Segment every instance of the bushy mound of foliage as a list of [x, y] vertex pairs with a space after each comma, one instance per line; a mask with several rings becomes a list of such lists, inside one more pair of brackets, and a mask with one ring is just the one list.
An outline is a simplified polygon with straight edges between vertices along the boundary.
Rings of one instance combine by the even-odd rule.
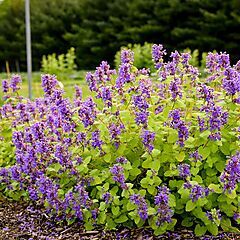
[[[114, 63], [116, 68], [118, 68], [121, 63], [121, 58], [120, 58], [122, 50], [129, 50], [133, 51], [134, 55], [134, 60], [133, 65], [138, 68], [149, 68], [153, 73], [155, 69], [154, 63], [152, 60], [152, 56], [151, 52], [152, 46], [153, 44], [146, 42], [143, 45], [139, 44], [128, 44], [126, 48], [126, 46], [122, 46], [120, 50], [116, 52], [114, 59]], [[203, 52], [200, 54], [198, 49], [191, 51], [191, 49], [187, 48], [182, 51], [185, 53], [189, 53], [191, 56], [188, 63], [195, 67], [198, 67], [200, 73], [204, 74], [204, 70], [206, 66], [206, 60], [207, 52]]]
[[1, 124], [2, 142], [8, 127], [12, 132], [12, 138], [17, 162], [0, 170], [1, 190], [7, 198], [30, 200], [44, 206], [60, 220], [65, 219], [70, 223], [74, 221], [82, 221], [87, 229], [91, 229], [100, 224], [111, 230], [119, 226], [138, 227], [151, 227], [155, 234], [160, 234], [177, 226], [189, 227], [195, 230], [196, 235], [202, 235], [207, 231], [216, 235], [220, 229], [227, 231], [239, 231], [236, 227], [240, 220], [240, 184], [239, 120], [240, 116], [240, 61], [234, 66], [230, 65], [229, 55], [225, 53], [209, 53], [206, 60], [207, 79], [199, 78], [199, 70], [189, 64], [190, 55], [186, 53], [171, 52], [169, 62], [164, 62], [163, 58], [166, 53], [162, 45], [153, 45], [152, 56], [157, 72], [155, 79], [151, 79], [149, 70], [133, 67], [134, 56], [131, 50], [122, 50], [121, 61], [118, 72], [111, 69], [107, 62], [102, 62], [94, 73], [87, 73], [86, 80], [94, 96], [83, 100], [80, 88], [76, 86], [75, 98], [73, 102], [64, 97], [63, 85], [53, 75], [42, 75], [42, 84], [45, 97], [30, 101], [17, 95], [19, 76], [13, 76], [10, 82], [3, 80], [3, 88], [5, 95], [5, 103], [1, 108], [1, 121], [9, 124]]

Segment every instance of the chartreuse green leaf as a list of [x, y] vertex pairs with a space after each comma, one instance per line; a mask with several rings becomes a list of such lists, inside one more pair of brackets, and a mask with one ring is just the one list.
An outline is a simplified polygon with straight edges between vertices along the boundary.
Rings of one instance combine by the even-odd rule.
[[186, 205], [186, 211], [189, 212], [193, 210], [197, 205], [194, 201], [193, 203], [192, 200], [189, 200]]
[[178, 138], [178, 132], [175, 130], [171, 129], [170, 131], [169, 129], [169, 134], [167, 138], [167, 142], [169, 143], [173, 143], [177, 142]]
[[193, 226], [193, 219], [189, 217], [184, 217], [183, 221], [181, 222], [182, 226], [186, 227], [190, 227]]
[[184, 160], [185, 156], [185, 152], [180, 152], [179, 154], [175, 154], [177, 155], [175, 156], [178, 161], [181, 162]]
[[104, 212], [100, 212], [98, 216], [98, 223], [100, 224], [104, 224], [107, 217], [106, 213]]
[[223, 190], [222, 189], [219, 184], [211, 184], [207, 187], [212, 190], [216, 193], [222, 193]]
[[121, 216], [114, 220], [116, 224], [117, 223], [123, 223], [127, 221], [128, 220], [128, 216], [127, 218], [126, 214], [122, 214]]
[[115, 223], [112, 218], [108, 217], [107, 220], [106, 226], [108, 230], [109, 228], [110, 230], [115, 229], [117, 225]]
[[203, 236], [206, 232], [207, 230], [206, 226], [202, 226], [198, 224], [195, 226], [195, 227], [194, 231], [195, 235], [199, 237], [199, 236]]
[[200, 148], [199, 146], [198, 152], [199, 150], [199, 154], [203, 157], [201, 158], [205, 159], [209, 156], [211, 152], [210, 148], [205, 146], [206, 147], [201, 146]]
[[154, 158], [160, 155], [161, 151], [157, 149], [153, 149], [151, 155], [152, 153], [152, 155]]
[[112, 205], [111, 210], [114, 216], [118, 216], [120, 212], [120, 207], [118, 206], [113, 206]]
[[231, 229], [231, 220], [228, 218], [224, 216], [224, 218], [223, 216], [221, 220], [221, 224], [220, 224], [222, 229], [225, 231], [230, 231]]
[[211, 223], [206, 226], [208, 231], [213, 235], [218, 235], [218, 228], [216, 224], [212, 223]]

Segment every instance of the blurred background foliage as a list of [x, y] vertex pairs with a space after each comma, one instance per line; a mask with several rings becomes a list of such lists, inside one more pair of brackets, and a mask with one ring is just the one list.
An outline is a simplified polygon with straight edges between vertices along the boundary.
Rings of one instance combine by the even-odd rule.
[[[65, 54], [71, 47], [75, 47], [76, 61], [79, 69], [93, 69], [102, 60], [106, 60], [113, 64], [116, 52], [123, 46], [138, 44], [142, 45], [146, 42], [153, 43], [162, 43], [170, 51], [174, 49], [182, 50], [186, 48], [199, 50], [199, 56], [206, 52], [214, 50], [230, 52], [234, 63], [239, 57], [240, 43], [240, 0], [234, 0], [126, 0], [40, 0], [31, 0], [31, 18], [32, 40], [33, 67], [35, 71], [40, 69], [42, 56], [54, 53], [58, 55]], [[24, 0], [3, 0], [0, 4], [0, 71], [5, 71], [5, 62], [9, 61], [11, 71], [26, 71]]]

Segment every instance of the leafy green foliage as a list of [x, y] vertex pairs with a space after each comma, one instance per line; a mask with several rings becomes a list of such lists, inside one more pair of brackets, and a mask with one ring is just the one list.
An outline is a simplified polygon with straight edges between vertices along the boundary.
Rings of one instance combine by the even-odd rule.
[[[11, 89], [5, 96], [5, 102], [1, 108], [0, 129], [5, 142], [2, 146], [1, 159], [1, 177], [1, 194], [15, 200], [33, 200], [49, 209], [55, 214], [64, 215], [69, 223], [75, 220], [82, 220], [87, 230], [93, 229], [96, 224], [102, 225], [109, 229], [114, 229], [123, 226], [151, 227], [156, 235], [163, 233], [168, 230], [173, 230], [176, 224], [192, 228], [198, 237], [208, 232], [216, 236], [219, 230], [236, 231], [239, 220], [233, 219], [239, 212], [239, 198], [240, 188], [237, 174], [235, 179], [228, 182], [230, 163], [239, 161], [239, 120], [240, 105], [236, 100], [237, 96], [228, 94], [222, 86], [224, 75], [223, 66], [219, 71], [219, 77], [211, 81], [201, 78], [187, 71], [193, 67], [184, 61], [183, 56], [179, 54], [175, 73], [167, 75], [165, 79], [159, 77], [162, 73], [160, 69], [152, 76], [138, 70], [129, 59], [120, 66], [127, 64], [127, 76], [131, 75], [131, 80], [126, 81], [121, 85], [120, 79], [105, 61], [94, 73], [88, 73], [89, 86], [96, 84], [98, 88], [92, 89], [95, 95], [94, 103], [91, 97], [84, 101], [79, 95], [73, 102], [63, 97], [62, 84], [51, 75], [44, 75], [42, 83], [45, 93], [43, 102], [31, 101], [21, 97]], [[180, 86], [181, 94], [174, 98], [170, 83], [181, 78]], [[141, 114], [147, 109], [147, 123], [137, 122], [137, 114], [142, 105]], [[203, 83], [213, 96], [210, 100], [200, 91]], [[6, 155], [12, 156], [15, 148], [18, 161], [14, 162], [13, 158], [7, 160]], [[14, 167], [21, 169], [20, 177], [13, 176]], [[200, 128], [199, 117], [206, 121], [203, 129]], [[111, 89], [110, 100], [108, 95], [100, 91]], [[121, 126], [121, 130], [112, 130], [112, 126]], [[31, 189], [36, 190], [37, 197], [32, 195]], [[220, 124], [217, 130], [210, 124]], [[131, 56], [131, 52], [125, 51], [125, 56]], [[79, 206], [82, 215], [76, 215]], [[238, 171], [233, 163], [231, 170]], [[9, 106], [9, 114], [4, 113]], [[32, 107], [32, 111], [23, 111]], [[15, 146], [11, 143], [12, 135]], [[214, 139], [216, 131], [219, 135]], [[160, 106], [160, 112], [155, 110]], [[36, 178], [34, 174], [40, 174]], [[42, 187], [43, 182], [47, 184]], [[47, 148], [42, 149], [46, 144]], [[159, 85], [164, 82], [164, 86]]]
[[42, 66], [41, 71], [45, 73], [54, 74], [56, 74], [57, 75], [59, 79], [64, 80], [68, 79], [70, 75], [74, 73], [74, 71], [76, 68], [75, 60], [76, 58], [75, 54], [75, 50], [74, 48], [70, 48], [66, 54], [63, 54], [56, 56], [56, 54], [54, 53], [50, 55], [46, 56], [44, 55], [42, 58]]

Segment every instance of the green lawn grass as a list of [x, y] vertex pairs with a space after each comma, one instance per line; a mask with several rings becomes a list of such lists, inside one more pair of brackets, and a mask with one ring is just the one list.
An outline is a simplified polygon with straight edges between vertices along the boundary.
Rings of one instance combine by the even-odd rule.
[[[79, 71], [68, 77], [64, 76], [62, 81], [61, 79], [62, 78], [57, 76], [57, 77], [59, 81], [63, 84], [66, 97], [73, 98], [74, 94], [74, 86], [77, 85], [81, 87], [83, 92], [83, 98], [85, 98], [91, 95], [91, 92], [90, 92], [86, 83], [85, 78], [86, 71]], [[39, 72], [33, 72], [32, 77], [32, 92], [33, 98], [43, 97], [43, 91], [41, 85], [41, 73]], [[19, 93], [21, 96], [28, 97], [28, 90], [27, 73], [21, 73], [22, 80], [23, 80], [21, 89]], [[0, 82], [4, 79], [8, 79], [8, 77], [6, 73], [0, 73]], [[0, 91], [0, 98], [2, 99], [3, 93], [2, 95], [2, 91]]]

